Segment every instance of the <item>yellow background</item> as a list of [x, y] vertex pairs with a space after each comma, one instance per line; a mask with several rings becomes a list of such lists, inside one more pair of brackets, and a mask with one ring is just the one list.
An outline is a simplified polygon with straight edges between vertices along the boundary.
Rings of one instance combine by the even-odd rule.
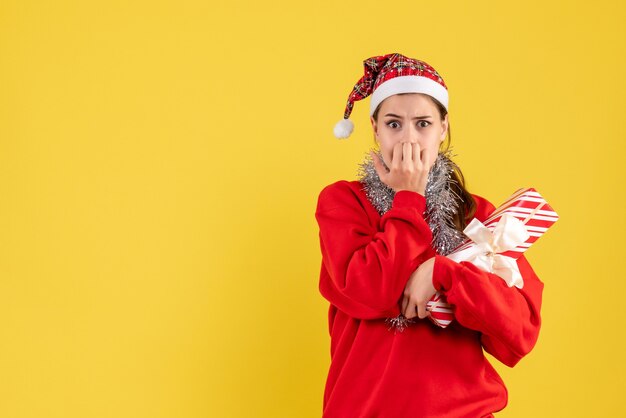
[[326, 302], [317, 291], [320, 256], [314, 210], [319, 190], [338, 179], [355, 179], [357, 166], [373, 142], [367, 117], [368, 100], [357, 104], [353, 116], [357, 130], [347, 142], [334, 139], [331, 127], [341, 118], [348, 93], [361, 74], [364, 58], [397, 51], [426, 61], [441, 73], [449, 88], [453, 147], [471, 190], [499, 204], [518, 187], [532, 186], [542, 193], [561, 216], [559, 221], [526, 255], [545, 284], [542, 331], [535, 349], [512, 370], [493, 360], [511, 395], [501, 417], [613, 417], [624, 414], [624, 291], [624, 214], [625, 8], [620, 1], [438, 2], [394, 1], [255, 2], [153, 1], [45, 1], [7, 0], [0, 4], [0, 417], [319, 417], [329, 357]]

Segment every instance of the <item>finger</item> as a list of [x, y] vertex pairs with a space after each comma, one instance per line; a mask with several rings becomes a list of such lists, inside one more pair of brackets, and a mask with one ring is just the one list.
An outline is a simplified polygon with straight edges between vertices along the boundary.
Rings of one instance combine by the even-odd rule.
[[394, 145], [391, 166], [392, 164], [392, 169], [397, 169], [399, 168], [402, 161], [402, 154], [403, 144], [399, 142]]
[[409, 299], [406, 308], [404, 312], [404, 315], [408, 320], [417, 316], [417, 308], [416, 304]]
[[421, 168], [422, 171], [427, 173], [430, 167], [429, 162], [429, 158], [428, 153], [426, 149], [422, 150], [421, 149], [421, 153], [420, 160], [422, 165]]
[[406, 143], [403, 143], [403, 165], [406, 167], [412, 165], [412, 144], [408, 142], [404, 142]]
[[420, 161], [423, 165], [425, 167], [427, 166], [429, 157], [426, 148], [420, 150]]
[[415, 145], [417, 144], [413, 144], [409, 142], [407, 142], [406, 153], [406, 157], [404, 160], [404, 167], [409, 170], [413, 170], [415, 167]]
[[417, 305], [418, 315], [420, 319], [426, 318], [427, 314], [426, 307], [426, 303], [424, 302], [422, 303], [418, 303]]
[[406, 310], [406, 307], [408, 303], [408, 297], [404, 295], [401, 307], [401, 311], [403, 314]]
[[412, 148], [413, 154], [413, 159], [412, 157], [413, 163], [415, 168], [419, 170], [421, 168], [420, 153], [420, 147], [418, 143], [414, 143]]

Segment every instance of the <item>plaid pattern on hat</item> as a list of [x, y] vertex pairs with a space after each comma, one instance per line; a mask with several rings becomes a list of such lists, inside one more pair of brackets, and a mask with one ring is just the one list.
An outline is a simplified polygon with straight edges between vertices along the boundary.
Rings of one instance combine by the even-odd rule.
[[408, 76], [413, 75], [427, 77], [447, 88], [443, 79], [433, 67], [423, 61], [407, 57], [398, 53], [383, 55], [369, 58], [364, 61], [364, 75], [357, 83], [349, 96], [343, 118], [348, 119], [352, 111], [355, 101], [361, 100], [371, 95], [376, 88], [386, 81], [399, 76]]
[[[447, 109], [447, 87], [443, 79], [435, 69], [424, 61], [410, 58], [398, 53], [370, 57], [363, 61], [364, 67], [364, 75], [354, 86], [348, 98], [344, 113], [344, 121], [340, 121], [336, 127], [336, 135], [340, 138], [348, 137], [352, 129], [352, 125], [349, 118], [354, 106], [354, 102], [361, 100], [373, 94], [379, 87], [388, 81], [395, 80], [373, 96], [378, 96], [375, 101], [382, 100], [390, 95], [406, 92], [416, 92], [428, 94], [441, 102]], [[339, 129], [340, 135], [337, 135], [337, 129]], [[404, 79], [397, 78], [410, 76]]]

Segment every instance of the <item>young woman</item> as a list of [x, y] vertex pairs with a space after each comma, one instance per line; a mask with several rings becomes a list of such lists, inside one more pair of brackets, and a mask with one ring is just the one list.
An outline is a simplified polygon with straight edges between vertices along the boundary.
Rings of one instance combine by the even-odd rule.
[[[521, 288], [511, 287], [499, 276], [483, 271], [469, 262], [454, 262], [445, 256], [464, 239], [462, 231], [472, 218], [484, 221], [495, 208], [488, 200], [466, 190], [461, 172], [449, 157], [450, 122], [448, 116], [448, 90], [441, 76], [428, 63], [396, 54], [389, 54], [364, 60], [365, 73], [350, 94], [343, 119], [335, 128], [335, 136], [348, 137], [354, 125], [348, 119], [355, 102], [371, 95], [370, 112], [372, 129], [379, 149], [371, 153], [361, 167], [361, 177], [355, 181], [338, 181], [325, 187], [320, 193], [316, 210], [322, 257], [319, 291], [330, 302], [329, 321], [331, 363], [324, 392], [323, 417], [390, 417], [491, 417], [507, 405], [507, 390], [502, 380], [485, 357], [483, 349], [511, 368], [535, 346], [541, 325], [540, 313], [543, 285], [523, 255], [517, 262], [525, 285]], [[455, 309], [455, 320], [445, 329], [428, 320], [427, 302], [438, 290]]]

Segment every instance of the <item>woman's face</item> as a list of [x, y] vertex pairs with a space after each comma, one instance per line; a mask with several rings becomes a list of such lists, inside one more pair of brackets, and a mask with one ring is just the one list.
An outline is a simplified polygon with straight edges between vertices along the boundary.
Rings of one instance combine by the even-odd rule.
[[441, 120], [438, 109], [434, 102], [425, 95], [418, 93], [394, 95], [385, 99], [380, 105], [377, 120], [371, 119], [372, 126], [385, 163], [389, 167], [391, 163], [394, 145], [399, 142], [418, 143], [421, 151], [421, 160], [434, 162], [437, 156], [441, 142], [445, 140], [448, 124], [448, 114]]

